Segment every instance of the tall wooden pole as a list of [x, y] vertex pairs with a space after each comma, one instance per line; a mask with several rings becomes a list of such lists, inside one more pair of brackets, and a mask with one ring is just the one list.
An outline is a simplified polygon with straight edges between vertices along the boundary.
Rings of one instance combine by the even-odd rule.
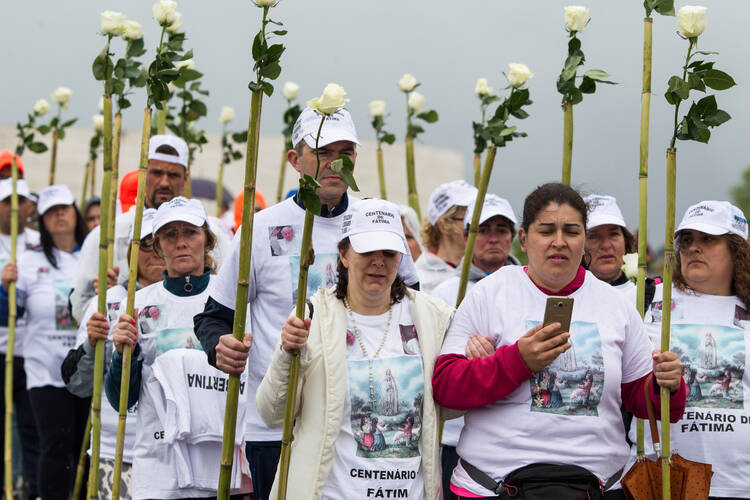
[[562, 183], [570, 186], [571, 178], [572, 160], [573, 138], [573, 104], [568, 102], [562, 104], [562, 108], [564, 113], [564, 132], [563, 143], [562, 166]]

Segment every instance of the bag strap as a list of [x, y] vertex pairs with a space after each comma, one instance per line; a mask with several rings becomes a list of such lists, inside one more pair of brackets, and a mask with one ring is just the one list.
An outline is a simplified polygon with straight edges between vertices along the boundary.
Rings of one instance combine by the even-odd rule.
[[653, 372], [648, 376], [644, 386], [644, 391], [646, 402], [648, 417], [652, 439], [655, 449], [659, 449], [659, 432], [656, 424], [654, 403], [651, 398], [651, 393], [650, 389], [653, 378]]
[[493, 492], [499, 496], [503, 487], [502, 481], [501, 483], [494, 481], [491, 477], [462, 458], [459, 458], [460, 463], [471, 479], [481, 486]]

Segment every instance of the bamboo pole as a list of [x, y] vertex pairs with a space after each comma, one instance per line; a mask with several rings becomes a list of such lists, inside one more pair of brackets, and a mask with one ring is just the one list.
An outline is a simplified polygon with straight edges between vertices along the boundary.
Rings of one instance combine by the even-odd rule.
[[380, 191], [380, 195], [381, 199], [386, 200], [387, 198], [384, 165], [382, 146], [379, 143], [376, 153], [377, 153], [377, 162], [379, 179]]
[[[112, 149], [112, 165], [110, 201], [110, 209], [108, 222], [108, 269], [112, 268], [114, 264], [115, 221], [117, 216], [116, 209], [117, 194], [119, 171], [119, 163], [122, 117], [121, 113], [118, 112], [114, 118], [113, 146]], [[105, 222], [101, 219], [100, 224]]]
[[407, 174], [408, 196], [408, 203], [415, 211], [420, 222], [422, 219], [416, 184], [415, 166], [414, 157], [414, 138], [407, 135], [405, 143], [406, 151], [406, 164]]
[[[8, 309], [9, 307], [7, 349], [5, 357], [5, 405], [4, 440], [4, 485], [6, 499], [12, 500], [13, 494], [12, 450], [13, 426], [13, 365], [16, 321], [17, 316], [16, 293], [16, 282], [12, 280], [9, 284], [8, 297]], [[16, 264], [17, 252], [18, 224], [18, 205], [17, 182], [18, 178], [17, 157], [14, 153], [11, 168], [12, 185], [11, 202], [11, 236], [10, 263]]]
[[289, 146], [289, 142], [287, 138], [286, 147], [282, 152], [280, 166], [279, 177], [277, 187], [277, 203], [282, 202], [285, 175], [287, 164], [287, 156], [288, 150], [292, 148]]
[[[233, 330], [233, 337], [240, 341], [244, 339], [252, 245], [252, 236], [254, 216], [260, 122], [263, 91], [257, 90], [252, 92], [246, 151], [243, 204], [240, 240], [239, 266]], [[229, 500], [233, 461], [240, 379], [238, 375], [230, 375], [228, 383], [221, 457], [220, 472], [217, 497], [222, 500]], [[264, 8], [264, 21], [268, 9]]]
[[[652, 66], [652, 34], [653, 20], [650, 16], [643, 20], [644, 35], [643, 42], [643, 68], [641, 106], [640, 139], [639, 192], [638, 258], [637, 293], [637, 307], [642, 319], [645, 313], [645, 284], [647, 269], [647, 236], [648, 202], [648, 166], [649, 144], [651, 86]], [[643, 460], [645, 455], [644, 440], [644, 421], [636, 418], [636, 447], [638, 460]]]
[[55, 182], [55, 176], [56, 160], [59, 134], [56, 126], [52, 133], [52, 138], [51, 153], [50, 162], [49, 181], [49, 185], [53, 185]]
[[563, 143], [562, 166], [562, 183], [570, 186], [571, 178], [572, 160], [573, 138], [573, 104], [567, 102], [562, 104], [562, 108], [564, 113], [564, 132]]
[[91, 160], [90, 159], [85, 163], [84, 170], [84, 176], [82, 188], [82, 193], [80, 203], [80, 210], [85, 217], [84, 210], [87, 197], [87, 191], [89, 180], [89, 173]]
[[80, 497], [80, 493], [83, 487], [85, 472], [85, 463], [91, 435], [91, 410], [89, 414], [85, 428], [78, 460], [72, 498], [74, 500], [78, 500]]
[[[126, 308], [125, 313], [132, 317], [134, 313], [134, 303], [138, 270], [138, 260], [145, 193], [145, 181], [148, 162], [148, 151], [151, 127], [151, 107], [146, 107], [144, 111], [136, 200], [136, 211], [134, 215], [133, 234], [130, 244], [130, 258]], [[118, 410], [118, 424], [116, 441], [112, 496], [113, 500], [119, 499], [127, 413], [130, 384], [130, 373], [132, 350], [131, 346], [125, 345], [122, 352], [123, 360], [120, 390], [120, 398]]]
[[219, 165], [218, 170], [218, 177], [216, 187], [216, 215], [218, 218], [222, 218], [223, 188], [224, 162], [223, 158]]
[[[99, 256], [98, 281], [99, 279], [98, 306], [97, 310], [101, 315], [107, 316], [106, 299], [107, 268], [108, 260], [107, 251], [109, 226], [105, 223], [109, 220], [112, 170], [112, 99], [110, 95], [104, 94], [103, 167], [103, 177], [101, 193], [101, 220], [105, 222], [100, 224]], [[98, 478], [99, 466], [101, 423], [101, 401], [102, 393], [105, 343], [102, 339], [96, 341], [95, 349], [94, 378], [92, 404], [92, 414], [91, 461], [89, 473], [89, 498], [96, 499], [97, 495], [96, 483]]]
[[[162, 110], [157, 110], [157, 134], [165, 134], [167, 114], [168, 112], [167, 101], [165, 100], [161, 102], [162, 106]], [[159, 46], [161, 48], [161, 41]]]
[[188, 162], [186, 169], [186, 181], [183, 194], [188, 199], [192, 198], [192, 187], [191, 174], [190, 176], [191, 170], [191, 161], [189, 157]]
[[90, 184], [90, 188], [89, 190], [92, 194], [96, 192], [95, 188], [96, 180], [96, 162], [93, 158], [89, 165], [90, 171], [90, 176], [89, 174]]
[[481, 168], [481, 153], [475, 153], [473, 159], [474, 184], [475, 186], [479, 185], [481, 178], [482, 169]]

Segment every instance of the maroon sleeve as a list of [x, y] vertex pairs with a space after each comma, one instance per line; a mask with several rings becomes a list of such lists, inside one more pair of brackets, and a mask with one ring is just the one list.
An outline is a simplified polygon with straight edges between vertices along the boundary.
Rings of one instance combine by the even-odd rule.
[[433, 394], [436, 402], [443, 407], [459, 410], [469, 410], [494, 403], [515, 391], [521, 383], [533, 376], [522, 358], [517, 344], [500, 346], [493, 356], [468, 360], [465, 356], [457, 354], [448, 354], [438, 357], [432, 378]]
[[[621, 391], [622, 401], [626, 409], [631, 412], [637, 417], [643, 419], [648, 419], [648, 415], [645, 396], [643, 386], [646, 382], [646, 380], [653, 372], [631, 382], [621, 384]], [[686, 407], [687, 387], [683, 378], [679, 388], [670, 398], [670, 422], [674, 423], [680, 420]], [[655, 418], [660, 421], [660, 389], [654, 378], [651, 385], [649, 393], [655, 408]]]

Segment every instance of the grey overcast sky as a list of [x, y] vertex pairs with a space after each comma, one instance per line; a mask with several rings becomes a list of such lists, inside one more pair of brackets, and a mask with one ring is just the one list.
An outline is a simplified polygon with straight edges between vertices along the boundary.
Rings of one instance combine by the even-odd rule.
[[[439, 111], [440, 119], [419, 138], [424, 144], [453, 148], [464, 153], [465, 169], [455, 175], [470, 177], [472, 141], [471, 122], [480, 113], [473, 90], [477, 77], [487, 77], [495, 90], [505, 86], [502, 73], [510, 62], [525, 62], [536, 75], [528, 82], [534, 103], [529, 110], [531, 117], [517, 124], [530, 135], [499, 151], [490, 189], [510, 200], [519, 215], [525, 195], [538, 183], [560, 179], [562, 115], [555, 83], [566, 54], [567, 35], [563, 27], [563, 8], [568, 2], [557, 0], [358, 0], [283, 0], [272, 12], [273, 18], [283, 21], [289, 31], [278, 87], [287, 79], [299, 83], [302, 101], [319, 94], [327, 82], [343, 84], [352, 100], [349, 105], [363, 139], [373, 139], [367, 105], [373, 99], [386, 99], [390, 111], [386, 129], [404, 136], [404, 100], [395, 83], [404, 72], [415, 74], [427, 99], [425, 106]], [[90, 65], [105, 40], [98, 34], [100, 11], [119, 10], [143, 24], [150, 59], [158, 32], [149, 0], [79, 0], [64, 2], [49, 0], [4, 0], [0, 6], [4, 72], [0, 89], [0, 123], [10, 125], [23, 118], [34, 102], [62, 84], [74, 90], [69, 112], [87, 126], [95, 109], [101, 85], [91, 77]], [[616, 195], [630, 225], [636, 224], [643, 9], [641, 0], [588, 0], [592, 21], [581, 37], [587, 62], [584, 68], [606, 69], [620, 85], [602, 86], [575, 108], [573, 184], [585, 191]], [[746, 0], [700, 0], [708, 9], [708, 27], [700, 39], [700, 49], [718, 51], [717, 67], [733, 75], [739, 86], [718, 94], [719, 107], [731, 113], [733, 119], [715, 130], [709, 145], [679, 141], [677, 219], [689, 205], [703, 199], [728, 199], [728, 191], [750, 160], [748, 97], [750, 46], [747, 36], [750, 3]], [[205, 87], [210, 90], [209, 115], [199, 126], [218, 131], [217, 115], [222, 104], [237, 108], [237, 123], [246, 123], [249, 103], [250, 40], [259, 27], [260, 11], [247, 0], [182, 0], [177, 3], [198, 69], [205, 73]], [[688, 43], [676, 36], [675, 18], [656, 16], [654, 24], [654, 57], [650, 168], [650, 242], [658, 247], [663, 237], [665, 174], [664, 152], [672, 131], [672, 109], [663, 98], [669, 76], [679, 72]], [[284, 103], [279, 91], [263, 104], [262, 134], [279, 134]], [[125, 128], [140, 128], [141, 111], [131, 111], [125, 115]], [[402, 175], [404, 165], [391, 165], [389, 175]], [[134, 109], [142, 109], [143, 95], [136, 96]]]

